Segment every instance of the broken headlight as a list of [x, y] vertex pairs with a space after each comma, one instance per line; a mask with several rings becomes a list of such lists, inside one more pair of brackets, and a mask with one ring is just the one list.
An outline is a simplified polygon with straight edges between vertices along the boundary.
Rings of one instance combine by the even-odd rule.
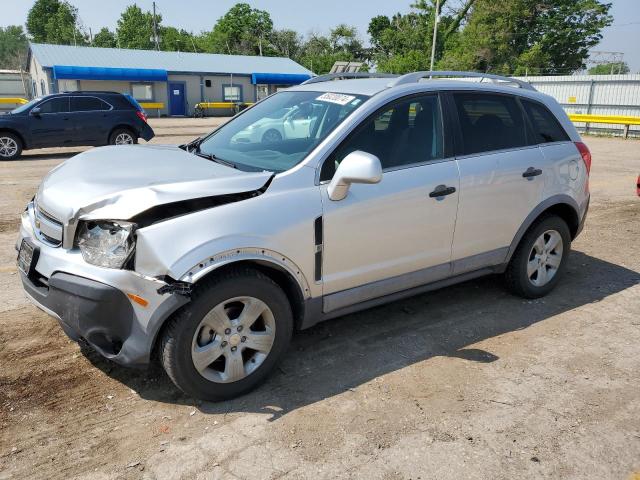
[[135, 224], [121, 221], [84, 221], [79, 225], [76, 243], [80, 250], [83, 258], [87, 263], [108, 268], [122, 268], [130, 257], [135, 247], [135, 242], [133, 235]]

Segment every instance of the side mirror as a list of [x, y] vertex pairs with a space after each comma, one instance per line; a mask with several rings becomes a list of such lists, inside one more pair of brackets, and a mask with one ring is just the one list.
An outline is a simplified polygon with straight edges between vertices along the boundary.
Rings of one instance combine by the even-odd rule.
[[41, 108], [36, 106], [37, 107], [32, 108], [30, 112], [31, 115], [36, 116], [40, 116]]
[[332, 179], [328, 187], [328, 194], [330, 199], [334, 201], [338, 201], [345, 198], [352, 183], [371, 184], [375, 184], [380, 182], [382, 178], [382, 169], [380, 161], [377, 156], [361, 151], [354, 151], [346, 156], [341, 162]]

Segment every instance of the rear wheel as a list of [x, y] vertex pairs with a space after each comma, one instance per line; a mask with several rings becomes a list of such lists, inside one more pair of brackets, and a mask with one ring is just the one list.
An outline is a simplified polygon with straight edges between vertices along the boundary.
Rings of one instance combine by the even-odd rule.
[[508, 287], [517, 295], [527, 298], [539, 298], [550, 292], [555, 286], [564, 272], [571, 245], [571, 237], [569, 229], [565, 221], [556, 215], [543, 217], [534, 223], [526, 233], [517, 248], [507, 268], [505, 275]]
[[111, 145], [129, 145], [138, 143], [138, 138], [131, 130], [124, 128], [119, 128], [114, 130], [110, 136], [109, 143]]
[[293, 330], [293, 322], [291, 310], [287, 297], [277, 284], [259, 271], [251, 269], [241, 269], [230, 272], [223, 277], [215, 278], [200, 286], [195, 292], [191, 303], [169, 322], [162, 339], [161, 350], [161, 361], [168, 375], [179, 388], [189, 395], [204, 400], [221, 400], [235, 397], [252, 389], [264, 380], [286, 350]]
[[277, 143], [281, 141], [282, 141], [282, 135], [277, 130], [273, 129], [269, 129], [263, 134], [262, 139], [262, 143], [268, 143], [266, 144]]
[[17, 158], [21, 155], [22, 149], [22, 143], [19, 137], [11, 133], [7, 132], [0, 132], [0, 160], [12, 160]]

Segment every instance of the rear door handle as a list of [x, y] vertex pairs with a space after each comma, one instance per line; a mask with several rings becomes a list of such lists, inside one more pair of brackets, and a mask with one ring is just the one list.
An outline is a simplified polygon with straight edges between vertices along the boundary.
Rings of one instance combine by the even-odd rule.
[[527, 178], [538, 176], [542, 174], [542, 170], [541, 169], [537, 169], [533, 167], [529, 167], [524, 173], [523, 171], [522, 177]]
[[445, 185], [438, 185], [433, 191], [429, 193], [429, 197], [434, 198], [436, 198], [446, 196], [452, 194], [456, 192], [456, 188], [454, 187], [448, 187]]

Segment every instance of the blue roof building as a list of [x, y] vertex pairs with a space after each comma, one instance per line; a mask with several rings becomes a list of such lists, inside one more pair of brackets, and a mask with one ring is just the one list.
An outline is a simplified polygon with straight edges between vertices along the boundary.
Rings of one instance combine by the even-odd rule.
[[202, 102], [255, 102], [279, 89], [298, 84], [311, 77], [313, 73], [289, 58], [173, 52], [69, 46], [31, 43], [29, 52], [28, 67], [32, 80], [31, 88], [33, 96], [65, 91], [94, 90], [107, 90], [131, 94], [140, 102], [162, 115], [179, 116], [192, 114], [196, 104]]

